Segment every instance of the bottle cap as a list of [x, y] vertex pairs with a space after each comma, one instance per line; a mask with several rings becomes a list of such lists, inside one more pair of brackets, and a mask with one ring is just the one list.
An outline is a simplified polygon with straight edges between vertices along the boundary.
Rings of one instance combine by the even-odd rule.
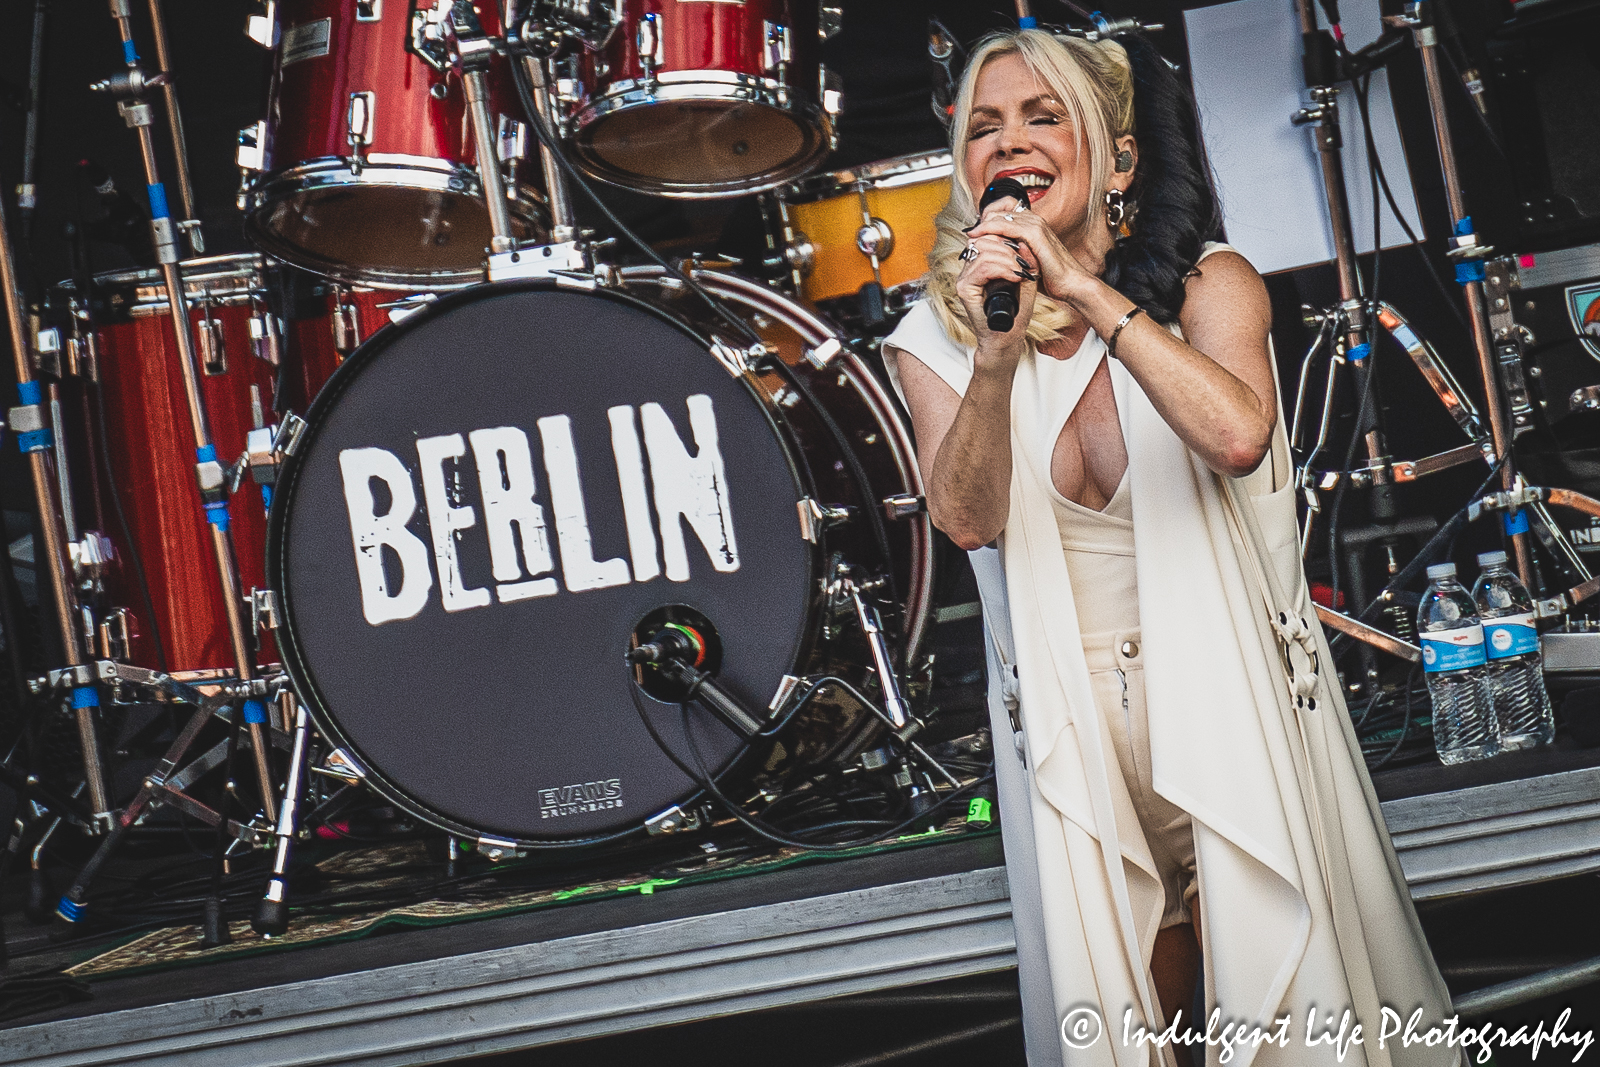
[[1449, 562], [1432, 565], [1427, 568], [1427, 576], [1431, 581], [1443, 578], [1454, 578], [1457, 574], [1457, 569], [1454, 563]]
[[1487, 567], [1506, 564], [1508, 560], [1507, 553], [1503, 551], [1493, 551], [1478, 554], [1477, 561], [1480, 567]]

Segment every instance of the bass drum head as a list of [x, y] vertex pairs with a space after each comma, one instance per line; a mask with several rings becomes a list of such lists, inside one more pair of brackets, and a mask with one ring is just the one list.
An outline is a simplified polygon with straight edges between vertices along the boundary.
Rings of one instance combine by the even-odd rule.
[[[270, 582], [281, 598], [286, 667], [321, 730], [358, 760], [380, 793], [455, 833], [531, 842], [571, 842], [632, 829], [697, 790], [648, 734], [633, 701], [633, 671], [622, 660], [642, 619], [670, 605], [709, 619], [721, 648], [720, 681], [753, 708], [765, 708], [797, 660], [813, 623], [814, 549], [800, 537], [796, 508], [803, 492], [791, 451], [765, 398], [711, 356], [708, 343], [665, 312], [622, 294], [564, 291], [532, 281], [486, 286], [443, 299], [356, 350], [312, 405], [304, 438], [282, 473], [269, 535]], [[700, 750], [713, 769], [727, 765], [742, 749], [734, 733], [699, 711], [691, 717]], [[688, 763], [678, 708], [638, 694], [662, 738]]]

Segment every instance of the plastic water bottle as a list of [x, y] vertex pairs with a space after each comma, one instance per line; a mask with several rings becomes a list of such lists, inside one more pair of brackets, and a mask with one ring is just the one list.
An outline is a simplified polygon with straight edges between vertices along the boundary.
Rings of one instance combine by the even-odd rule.
[[1505, 551], [1482, 553], [1476, 558], [1482, 570], [1472, 590], [1485, 633], [1488, 685], [1501, 733], [1501, 748], [1506, 751], [1535, 747], [1552, 742], [1554, 734], [1553, 709], [1543, 681], [1540, 645], [1535, 625], [1532, 599], [1518, 578], [1508, 567]]
[[1442, 763], [1455, 764], [1496, 755], [1500, 750], [1499, 730], [1486, 681], [1485, 635], [1471, 595], [1457, 580], [1454, 563], [1431, 565], [1426, 572], [1430, 582], [1419, 608], [1418, 627], [1427, 686], [1432, 702], [1435, 746]]

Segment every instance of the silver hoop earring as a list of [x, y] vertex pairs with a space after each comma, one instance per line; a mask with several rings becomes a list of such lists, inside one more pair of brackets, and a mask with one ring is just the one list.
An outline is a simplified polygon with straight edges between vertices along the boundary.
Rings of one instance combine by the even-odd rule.
[[1115, 230], [1121, 226], [1126, 216], [1126, 211], [1123, 192], [1119, 190], [1113, 189], [1107, 191], [1104, 195], [1106, 210], [1106, 221], [1108, 228]]

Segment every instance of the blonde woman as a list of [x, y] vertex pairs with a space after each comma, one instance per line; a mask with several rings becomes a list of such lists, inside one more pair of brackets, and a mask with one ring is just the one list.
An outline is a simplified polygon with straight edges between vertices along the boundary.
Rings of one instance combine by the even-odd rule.
[[[1270, 307], [1262, 280], [1238, 253], [1210, 241], [1220, 227], [1189, 97], [1150, 44], [1138, 35], [1100, 43], [1030, 29], [989, 39], [973, 53], [955, 108], [951, 139], [956, 164], [923, 299], [885, 343], [886, 364], [912, 415], [932, 520], [966, 550], [997, 543], [1004, 573], [982, 581], [1001, 685], [1014, 669], [1040, 914], [1019, 910], [1016, 923], [1041, 925], [1056, 1022], [1070, 1021], [1062, 1045], [1029, 1056], [1075, 1064], [1452, 1064], [1458, 1049], [1377, 1043], [1390, 1012], [1425, 1029], [1450, 1015], [1448, 994], [1429, 953], [1367, 778], [1320, 629], [1294, 623], [1309, 612], [1295, 539], [1293, 491], [1270, 349]], [[1188, 1010], [1202, 956], [1206, 1015], [1192, 1044], [1144, 1040]], [[1010, 332], [990, 331], [983, 311], [987, 287], [1015, 283], [1020, 309]], [[977, 214], [979, 194], [1002, 176], [1024, 184], [1027, 203], [1005, 197]], [[1102, 1020], [1098, 1039], [1082, 1022], [1086, 1009]], [[1343, 1048], [1323, 1038], [1344, 1024]]]

